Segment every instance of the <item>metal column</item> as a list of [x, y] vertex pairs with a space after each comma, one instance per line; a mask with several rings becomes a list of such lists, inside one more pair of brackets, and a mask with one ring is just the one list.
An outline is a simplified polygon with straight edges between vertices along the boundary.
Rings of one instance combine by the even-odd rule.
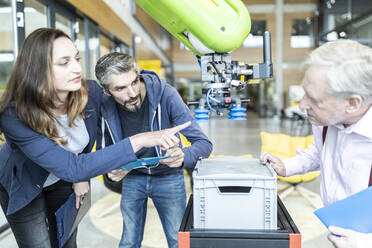
[[283, 18], [284, 14], [283, 7], [284, 7], [283, 0], [276, 0], [276, 50], [275, 48], [276, 56], [276, 80], [275, 84], [276, 98], [277, 96], [276, 103], [277, 108], [276, 111], [276, 115], [280, 117], [280, 112], [283, 108], [283, 48], [284, 50], [283, 41]]

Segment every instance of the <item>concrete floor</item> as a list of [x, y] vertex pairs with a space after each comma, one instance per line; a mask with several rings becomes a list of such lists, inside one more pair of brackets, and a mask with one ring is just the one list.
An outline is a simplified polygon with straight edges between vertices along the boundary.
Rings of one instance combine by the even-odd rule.
[[[214, 144], [213, 155], [231, 155], [236, 156], [250, 154], [254, 157], [259, 157], [261, 146], [260, 135], [260, 131], [292, 134], [295, 132], [307, 132], [307, 127], [295, 129], [290, 122], [276, 119], [260, 119], [254, 114], [248, 114], [247, 121], [233, 121], [223, 118], [213, 119], [207, 123], [201, 123], [202, 128]], [[95, 247], [117, 247], [120, 238], [122, 227], [122, 220], [119, 208], [120, 195], [109, 191], [96, 177], [92, 181], [92, 207], [89, 213], [83, 220], [79, 226], [78, 239], [78, 246], [82, 248]], [[287, 196], [283, 201], [286, 207], [300, 231], [302, 235], [302, 248], [332, 247], [326, 238], [327, 233], [326, 229], [313, 214], [315, 208], [301, 195], [294, 191]], [[143, 248], [162, 248], [167, 247], [165, 237], [160, 222], [159, 218], [151, 201], [149, 201], [146, 226], [143, 243]], [[8, 231], [0, 235], [0, 247], [5, 247], [10, 248], [17, 247], [15, 240], [11, 232]], [[309, 183], [302, 183], [304, 187], [316, 193], [313, 199], [316, 203], [320, 201], [319, 194], [319, 178]], [[187, 191], [190, 195], [189, 177], [185, 176]], [[278, 181], [278, 191], [287, 186], [285, 183]], [[0, 225], [5, 224], [5, 219], [1, 212], [0, 219]]]

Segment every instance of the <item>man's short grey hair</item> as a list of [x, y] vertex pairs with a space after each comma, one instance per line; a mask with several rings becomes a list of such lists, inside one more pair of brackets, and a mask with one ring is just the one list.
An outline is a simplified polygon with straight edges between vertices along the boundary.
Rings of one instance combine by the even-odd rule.
[[330, 42], [323, 45], [311, 52], [309, 56], [305, 62], [305, 66], [308, 67], [312, 65], [325, 67], [328, 85], [328, 92], [333, 95], [346, 97], [354, 94], [358, 94], [365, 100], [372, 98], [372, 48], [351, 40], [339, 40]]
[[111, 74], [117, 75], [122, 73], [126, 73], [133, 70], [139, 75], [139, 68], [134, 58], [127, 54], [115, 52], [104, 55], [97, 62], [95, 69], [95, 74], [101, 86], [106, 89], [109, 89], [109, 78]]

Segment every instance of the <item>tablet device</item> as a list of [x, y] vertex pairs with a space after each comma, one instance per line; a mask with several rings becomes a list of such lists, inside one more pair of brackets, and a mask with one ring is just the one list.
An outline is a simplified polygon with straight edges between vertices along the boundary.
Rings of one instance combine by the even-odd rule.
[[146, 167], [151, 165], [155, 165], [159, 163], [161, 159], [165, 159], [170, 157], [170, 155], [165, 156], [151, 157], [146, 158], [142, 158], [130, 163], [125, 165], [121, 167], [121, 169], [126, 170], [134, 169], [137, 168], [141, 168]]
[[350, 229], [358, 232], [367, 233], [372, 233], [372, 213], [371, 209], [372, 201], [372, 187], [368, 187], [370, 188], [365, 189], [344, 199], [317, 210], [314, 213], [323, 223], [326, 227], [333, 226], [340, 227], [346, 229]]
[[90, 208], [91, 204], [91, 191], [90, 189], [84, 197], [83, 202], [77, 210], [76, 207], [76, 198], [75, 193], [72, 193], [66, 201], [55, 213], [56, 217], [58, 237], [59, 247], [61, 248], [71, 236], [79, 224]]

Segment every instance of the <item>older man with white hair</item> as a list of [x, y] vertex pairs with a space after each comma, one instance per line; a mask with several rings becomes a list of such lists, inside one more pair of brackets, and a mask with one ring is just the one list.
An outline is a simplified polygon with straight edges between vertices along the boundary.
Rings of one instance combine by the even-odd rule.
[[[290, 176], [320, 169], [322, 174], [321, 185], [321, 195], [324, 205], [328, 205], [336, 201], [343, 199], [372, 185], [372, 59], [372, 49], [357, 42], [349, 40], [338, 40], [333, 42], [327, 43], [316, 49], [311, 53], [305, 63], [306, 69], [302, 85], [306, 93], [300, 104], [300, 108], [307, 111], [308, 118], [313, 126], [314, 143], [304, 150], [298, 150], [295, 157], [282, 161], [278, 158], [268, 153], [262, 153], [261, 162], [270, 162], [280, 176]], [[330, 234], [328, 238], [336, 248], [363, 248], [372, 247], [372, 234], [366, 234], [344, 229], [337, 227], [329, 227]]]

